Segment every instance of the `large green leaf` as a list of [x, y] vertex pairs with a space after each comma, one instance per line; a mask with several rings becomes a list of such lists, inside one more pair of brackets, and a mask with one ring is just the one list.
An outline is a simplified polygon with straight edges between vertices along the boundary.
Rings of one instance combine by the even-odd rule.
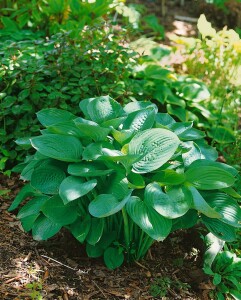
[[201, 140], [196, 140], [195, 143], [198, 147], [201, 152], [202, 156], [202, 160], [209, 161], [213, 161], [213, 162], [217, 160], [218, 156], [218, 154], [217, 150], [209, 145], [208, 144], [204, 139], [199, 139]]
[[8, 211], [12, 211], [17, 208], [22, 201], [28, 197], [33, 196], [40, 194], [40, 193], [29, 184], [26, 184], [20, 191], [15, 198], [8, 210]]
[[127, 212], [132, 220], [145, 232], [152, 238], [158, 241], [162, 241], [167, 237], [171, 230], [172, 224], [172, 220], [168, 219], [164, 217], [158, 213], [151, 207], [147, 206], [141, 199], [133, 195], [126, 205]]
[[70, 203], [71, 204], [64, 205], [64, 204], [61, 198], [57, 195], [50, 198], [46, 201], [45, 202], [42, 208], [42, 211], [45, 216], [49, 218], [52, 222], [60, 224], [62, 226], [67, 225], [72, 223], [76, 220], [78, 213], [76, 207]]
[[145, 187], [145, 181], [142, 175], [135, 173], [130, 172], [132, 173], [128, 174], [127, 178], [128, 182], [128, 186], [131, 188], [136, 189], [141, 189]]
[[120, 104], [109, 96], [102, 96], [96, 98], [89, 102], [87, 108], [88, 114], [92, 120], [98, 123], [102, 123], [102, 122], [116, 118], [122, 115], [123, 114], [123, 110]]
[[32, 234], [34, 239], [38, 241], [42, 240], [46, 240], [51, 237], [55, 235], [61, 228], [62, 227], [61, 224], [57, 223], [53, 221], [47, 217], [43, 215], [40, 215], [36, 220], [33, 225], [32, 230]]
[[170, 130], [172, 130], [177, 136], [178, 134], [178, 138], [181, 135], [185, 134], [186, 131], [191, 129], [193, 125], [193, 122], [177, 122], [172, 124], [171, 123]]
[[185, 108], [181, 107], [180, 107], [176, 105], [167, 104], [167, 109], [168, 113], [175, 116], [183, 122], [185, 122], [187, 118], [187, 110]]
[[102, 128], [103, 127], [109, 127], [117, 129], [115, 128], [117, 128], [123, 123], [127, 116], [123, 116], [121, 117], [109, 120], [106, 121], [100, 124]]
[[230, 242], [234, 241], [236, 238], [235, 228], [229, 225], [224, 223], [220, 220], [219, 219], [215, 219], [209, 218], [203, 215], [202, 217], [202, 221], [204, 224], [208, 229], [211, 232], [220, 239], [225, 241]]
[[82, 243], [85, 241], [86, 237], [87, 236], [91, 226], [91, 218], [89, 214], [86, 214], [84, 218], [77, 218], [76, 221], [68, 226], [69, 231], [70, 231], [77, 240], [81, 243]]
[[210, 93], [205, 85], [199, 82], [188, 82], [187, 84], [183, 86], [182, 91], [183, 98], [184, 98], [187, 100], [189, 100], [197, 102], [202, 101], [209, 98], [210, 97]]
[[145, 190], [144, 198], [144, 202], [149, 206], [156, 210], [160, 214], [167, 218], [172, 219], [177, 218], [183, 215], [191, 208], [192, 204], [192, 194], [188, 189], [183, 186], [179, 186], [171, 187], [166, 194], [163, 192], [161, 187], [156, 183], [150, 183]]
[[59, 194], [65, 204], [66, 204], [83, 196], [90, 192], [90, 191], [94, 189], [97, 184], [97, 183], [96, 179], [85, 181], [83, 178], [74, 176], [69, 176], [64, 179], [60, 185], [59, 190]]
[[90, 229], [86, 238], [86, 240], [89, 244], [94, 245], [101, 239], [103, 233], [104, 225], [104, 219], [95, 218], [91, 218], [91, 225]]
[[129, 183], [127, 179], [125, 174], [118, 172], [119, 173], [114, 173], [114, 174], [110, 176], [107, 182], [106, 190], [108, 194], [112, 194], [113, 195], [119, 200], [121, 200], [126, 197], [129, 193], [130, 192], [129, 187]]
[[65, 173], [62, 169], [50, 164], [43, 164], [43, 166], [41, 165], [36, 168], [33, 172], [31, 178], [31, 185], [36, 189], [43, 193], [48, 194], [58, 194], [59, 190], [59, 187], [61, 183], [65, 178], [66, 177]]
[[188, 142], [184, 142], [182, 143], [182, 147], [183, 149], [186, 148], [190, 150], [183, 153], [182, 152], [183, 163], [184, 161], [184, 166], [187, 167], [193, 163], [195, 161], [202, 158], [202, 154], [199, 148], [194, 142], [190, 141]]
[[121, 210], [126, 204], [130, 198], [130, 192], [122, 201], [118, 201], [118, 200], [114, 195], [106, 194], [101, 194], [96, 197], [89, 205], [89, 211], [91, 215], [95, 217], [100, 218], [106, 217], [114, 214]]
[[181, 173], [177, 173], [176, 171], [167, 169], [167, 170], [162, 171], [158, 172], [152, 177], [152, 181], [155, 181], [162, 185], [179, 185], [183, 183], [184, 183], [185, 179], [186, 179], [185, 174]]
[[87, 138], [93, 139], [95, 141], [102, 141], [106, 140], [108, 134], [110, 133], [111, 129], [112, 128], [107, 128], [99, 126], [97, 123], [91, 121], [85, 122], [87, 121], [81, 118], [78, 118], [74, 120], [74, 122], [77, 127], [82, 135], [83, 136]]
[[211, 166], [214, 167], [219, 168], [229, 173], [234, 176], [236, 176], [238, 173], [238, 171], [233, 167], [223, 163], [217, 162], [211, 160], [205, 159], [201, 159], [194, 161], [190, 167], [197, 167], [195, 168], [203, 167], [207, 167]]
[[170, 128], [171, 128], [172, 124], [175, 124], [176, 122], [169, 114], [165, 113], [157, 113], [156, 116], [156, 121], [157, 123], [167, 127]]
[[131, 129], [118, 131], [119, 130], [112, 129], [112, 134], [115, 140], [122, 145], [130, 141], [133, 136], [134, 136], [135, 132], [132, 130]]
[[211, 207], [202, 196], [195, 187], [191, 187], [191, 185], [189, 188], [192, 194], [193, 198], [193, 208], [202, 213], [210, 218], [221, 218], [221, 214]]
[[43, 109], [37, 113], [37, 117], [41, 124], [46, 127], [54, 124], [60, 123], [74, 119], [75, 117], [72, 113], [68, 112], [68, 111], [55, 108], [45, 108], [47, 109]]
[[43, 205], [48, 198], [49, 200], [49, 197], [44, 195], [42, 196], [35, 197], [29, 201], [22, 207], [18, 213], [17, 218], [19, 218], [21, 219], [29, 216], [38, 214], [40, 212]]
[[38, 160], [33, 160], [29, 162], [24, 168], [21, 173], [20, 178], [21, 179], [26, 181], [30, 181], [31, 179], [31, 177], [35, 167], [39, 162]]
[[104, 261], [107, 267], [108, 268], [112, 270], [121, 266], [124, 261], [124, 257], [123, 250], [119, 248], [116, 248], [110, 247], [106, 249], [104, 253]]
[[231, 143], [235, 142], [236, 139], [233, 131], [232, 130], [225, 127], [219, 126], [211, 128], [208, 134], [209, 134], [209, 136], [219, 143], [225, 143], [223, 144]]
[[107, 142], [95, 142], [97, 143], [92, 143], [90, 144], [86, 147], [85, 148], [82, 155], [83, 156], [83, 160], [90, 160], [90, 161], [98, 159], [98, 158], [104, 154], [102, 150], [103, 148], [111, 150], [114, 150], [114, 146], [111, 143]]
[[99, 158], [99, 157], [103, 155], [103, 153], [102, 149], [105, 148], [105, 149], [114, 150], [114, 147], [111, 143], [107, 142], [95, 142], [97, 143], [92, 143], [87, 146], [84, 150], [82, 156], [84, 160], [89, 161], [95, 160]]
[[155, 115], [156, 113], [154, 108], [150, 107], [145, 109], [136, 111], [129, 114], [125, 121], [124, 121], [122, 129], [125, 130], [130, 130], [136, 132], [137, 132], [152, 128], [153, 125], [155, 120]]
[[130, 102], [126, 105], [124, 106], [124, 110], [127, 114], [131, 114], [132, 112], [142, 110], [148, 108], [153, 108], [156, 112], [156, 113], [158, 112], [158, 108], [157, 108], [156, 104], [153, 103], [149, 101], [133, 101], [135, 102]]
[[223, 222], [235, 227], [241, 227], [241, 209], [236, 200], [235, 200], [226, 194], [219, 192], [214, 192], [210, 193], [206, 193], [205, 196], [204, 196], [210, 206], [215, 208], [216, 211], [219, 212], [222, 217], [221, 219]]
[[203, 190], [210, 190], [226, 188], [233, 185], [235, 181], [235, 178], [228, 172], [219, 167], [218, 163], [216, 166], [203, 166], [199, 165], [195, 166], [194, 165], [190, 165], [185, 174], [186, 174], [186, 179], [194, 186], [198, 189]]
[[68, 169], [68, 173], [71, 175], [85, 177], [90, 177], [103, 176], [109, 174], [114, 170], [110, 169], [106, 169], [105, 165], [100, 162], [95, 162], [91, 161], [93, 162], [85, 162], [75, 163], [69, 164]]
[[64, 122], [63, 122], [52, 125], [47, 127], [47, 131], [50, 133], [65, 135], [69, 135], [77, 137], [81, 137], [85, 136], [79, 128], [78, 128], [73, 120], [68, 121]]
[[25, 231], [27, 232], [31, 230], [34, 224], [34, 223], [36, 220], [40, 215], [40, 213], [36, 213], [38, 214], [33, 214], [20, 219], [21, 223], [21, 224], [24, 230]]
[[170, 70], [166, 69], [159, 65], [155, 64], [151, 64], [146, 67], [144, 73], [145, 71], [145, 76], [152, 79], [165, 80], [167, 80], [167, 76], [172, 72]]
[[130, 141], [129, 146], [129, 154], [142, 156], [140, 160], [133, 164], [132, 172], [141, 173], [147, 173], [157, 169], [165, 163], [172, 157], [176, 150], [180, 142], [177, 136], [172, 132], [168, 130], [159, 128], [155, 128], [153, 129], [148, 129], [138, 134]]
[[86, 245], [86, 252], [88, 256], [89, 257], [96, 258], [102, 256], [104, 252], [104, 248], [98, 245], [99, 244], [93, 245], [92, 245], [88, 243]]
[[54, 134], [47, 134], [45, 135], [32, 138], [31, 137], [31, 142], [32, 146], [42, 154], [48, 157], [49, 157], [62, 161], [72, 162], [76, 162], [81, 161], [81, 156], [83, 149], [81, 142], [76, 137], [72, 136], [65, 136], [57, 134], [53, 135]]
[[88, 109], [87, 109], [90, 102], [91, 102], [96, 98], [87, 98], [82, 100], [81, 100], [79, 104], [79, 106], [81, 110], [84, 114], [87, 119], [91, 119], [89, 114], [88, 113]]

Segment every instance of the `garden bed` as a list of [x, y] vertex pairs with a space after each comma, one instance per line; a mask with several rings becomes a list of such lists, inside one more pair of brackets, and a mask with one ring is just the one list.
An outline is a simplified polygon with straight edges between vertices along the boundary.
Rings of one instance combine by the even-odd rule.
[[[19, 299], [99, 299], [160, 299], [161, 295], [167, 299], [207, 299], [208, 290], [213, 288], [208, 279], [202, 272], [202, 243], [196, 231], [180, 231], [172, 235], [161, 243], [157, 243], [152, 247], [145, 260], [121, 267], [113, 271], [106, 268], [102, 260], [88, 258], [83, 247], [71, 236], [64, 230], [47, 242], [39, 242], [32, 240], [28, 233], [24, 233], [19, 222], [14, 215], [9, 213], [7, 209], [20, 185], [18, 177], [7, 178], [1, 175], [1, 189], [11, 189], [9, 196], [0, 197], [0, 211], [1, 215], [0, 226], [0, 245], [1, 249], [0, 260], [0, 296], [2, 300]], [[154, 295], [160, 293], [155, 297]]]

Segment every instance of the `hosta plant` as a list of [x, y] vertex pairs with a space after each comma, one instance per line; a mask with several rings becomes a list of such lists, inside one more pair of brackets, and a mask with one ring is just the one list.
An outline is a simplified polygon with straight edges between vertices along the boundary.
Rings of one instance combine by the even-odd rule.
[[230, 241], [235, 239], [235, 227], [240, 227], [241, 211], [235, 199], [238, 195], [232, 187], [237, 171], [229, 166], [215, 161], [217, 157], [216, 150], [207, 145], [204, 140], [204, 134], [192, 127], [192, 122], [176, 122], [167, 114], [158, 112], [156, 105], [149, 102], [132, 102], [123, 107], [109, 96], [85, 99], [80, 102], [81, 116], [74, 115], [68, 111], [55, 108], [44, 109], [37, 113], [38, 120], [46, 128], [41, 131], [41, 135], [25, 140], [20, 139], [16, 142], [23, 145], [30, 144], [37, 152], [31, 157], [27, 157], [26, 162], [16, 168], [21, 171], [21, 179], [29, 181], [19, 193], [10, 207], [10, 211], [15, 210], [24, 199], [28, 198], [17, 214], [25, 231], [31, 231], [34, 239], [45, 240], [53, 236], [63, 227], [67, 228], [80, 243], [85, 243], [88, 256], [93, 257], [103, 256], [107, 266], [112, 269], [121, 265], [125, 259], [129, 261], [142, 258], [154, 241], [163, 241], [172, 231], [182, 228], [188, 228], [201, 221], [213, 234], [222, 239]]

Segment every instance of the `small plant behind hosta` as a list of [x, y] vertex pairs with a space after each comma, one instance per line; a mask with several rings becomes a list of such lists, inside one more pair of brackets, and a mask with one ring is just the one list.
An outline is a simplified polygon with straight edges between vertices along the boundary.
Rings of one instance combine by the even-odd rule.
[[208, 113], [205, 122], [199, 119], [199, 125], [205, 129], [210, 137], [219, 145], [223, 146], [234, 143], [239, 134], [239, 119], [241, 103], [240, 104], [241, 68], [241, 41], [238, 33], [233, 30], [226, 27], [219, 31], [217, 31], [212, 27], [211, 23], [207, 21], [205, 16], [201, 14], [197, 26], [200, 34], [200, 38], [173, 37], [173, 40], [179, 44], [185, 45], [181, 52], [183, 56], [182, 67], [188, 75], [193, 75], [202, 80], [207, 84], [211, 94], [204, 104], [205, 108]]
[[79, 33], [79, 39], [72, 39], [70, 32], [56, 34], [47, 40], [39, 39], [34, 42], [29, 40], [18, 42], [0, 41], [0, 53], [2, 57], [0, 69], [0, 170], [9, 170], [14, 161], [21, 161], [26, 154], [26, 150], [15, 145], [14, 140], [20, 137], [26, 136], [27, 132], [31, 137], [39, 132], [40, 125], [36, 119], [36, 112], [43, 108], [50, 107], [57, 107], [63, 109], [70, 109], [74, 114], [79, 102], [83, 98], [99, 96], [103, 94], [109, 94], [120, 101], [124, 101], [128, 96], [131, 84], [129, 78], [135, 59], [135, 53], [120, 45], [121, 32], [118, 37], [113, 37], [110, 27], [106, 33], [103, 27], [93, 28]]
[[37, 113], [38, 120], [45, 127], [38, 136], [23, 140], [17, 140], [18, 144], [31, 145], [36, 151], [34, 155], [26, 158], [26, 161], [14, 169], [21, 171], [22, 180], [29, 181], [19, 193], [8, 210], [15, 210], [23, 200], [28, 199], [18, 212], [18, 216], [25, 231], [31, 231], [34, 239], [45, 240], [53, 236], [63, 227], [67, 228], [80, 243], [84, 243], [89, 257], [103, 256], [108, 268], [113, 269], [120, 266], [125, 261], [137, 260], [143, 257], [154, 241], [163, 241], [173, 230], [192, 227], [198, 222], [202, 223], [216, 236], [227, 241], [235, 241], [235, 228], [240, 226], [241, 210], [236, 200], [237, 194], [233, 188], [237, 171], [230, 166], [217, 162], [217, 151], [204, 142], [204, 133], [192, 127], [192, 122], [177, 122], [168, 114], [158, 112], [156, 105], [149, 102], [132, 102], [123, 106], [108, 96], [84, 99], [80, 102], [81, 116], [73, 114], [65, 110], [53, 108], [44, 109]]

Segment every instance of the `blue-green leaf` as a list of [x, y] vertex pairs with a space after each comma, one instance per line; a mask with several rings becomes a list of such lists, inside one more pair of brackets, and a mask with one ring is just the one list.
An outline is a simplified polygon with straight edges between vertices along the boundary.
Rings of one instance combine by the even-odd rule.
[[61, 198], [57, 195], [50, 198], [46, 201], [45, 202], [42, 208], [42, 210], [43, 214], [53, 222], [56, 223], [60, 224], [62, 226], [67, 225], [73, 223], [76, 219], [78, 215], [78, 214], [77, 210], [75, 206], [71, 204], [64, 205], [64, 204]]
[[43, 205], [48, 198], [49, 200], [49, 197], [44, 195], [43, 196], [39, 196], [35, 197], [29, 201], [22, 207], [18, 213], [17, 218], [21, 218], [19, 219], [25, 218], [32, 215], [36, 215], [40, 212]]
[[209, 205], [199, 192], [198, 192], [196, 188], [192, 187], [189, 187], [193, 197], [193, 208], [194, 208], [198, 211], [211, 218], [221, 218], [221, 214], [219, 213]]
[[125, 197], [122, 201], [118, 201], [118, 199], [114, 196], [110, 194], [99, 194], [89, 205], [89, 211], [91, 215], [95, 217], [100, 218], [106, 217], [114, 214], [121, 210], [126, 204], [129, 200], [130, 198], [130, 194]]
[[134, 163], [132, 168], [133, 172], [140, 173], [147, 173], [157, 169], [167, 162], [171, 158], [175, 152], [180, 142], [177, 136], [172, 132], [168, 130], [159, 128], [155, 128], [153, 129], [148, 129], [138, 134], [130, 141], [129, 146], [129, 154], [136, 155], [141, 155], [141, 159]]
[[104, 122], [108, 120], [114, 119], [119, 117], [123, 114], [123, 110], [120, 104], [109, 96], [102, 96], [94, 99], [88, 103], [87, 108], [88, 114], [92, 120], [98, 123], [100, 123]]
[[90, 192], [90, 191], [94, 189], [97, 184], [97, 183], [96, 179], [85, 181], [83, 178], [74, 176], [67, 176], [62, 182], [59, 187], [59, 194], [64, 203], [65, 204], [66, 204], [83, 196]]
[[126, 205], [127, 212], [132, 220], [145, 232], [152, 238], [158, 241], [162, 241], [167, 237], [171, 230], [172, 224], [171, 220], [164, 217], [158, 213], [151, 207], [147, 206], [141, 199], [133, 195]]
[[86, 238], [86, 241], [91, 245], [96, 245], [94, 244], [98, 243], [102, 236], [104, 228], [104, 219], [96, 218], [91, 218], [91, 225], [90, 229]]
[[75, 115], [65, 110], [63, 110], [55, 108], [45, 108], [47, 109], [43, 109], [37, 113], [37, 117], [41, 124], [46, 127], [52, 125], [59, 123], [60, 123], [71, 120], [75, 118]]
[[108, 268], [112, 270], [117, 268], [122, 265], [122, 264], [124, 261], [124, 256], [123, 251], [120, 250], [122, 249], [110, 247], [106, 249], [104, 253], [104, 261], [107, 267]]
[[156, 183], [150, 183], [145, 190], [144, 198], [144, 202], [149, 206], [156, 210], [160, 214], [167, 218], [174, 219], [182, 216], [191, 208], [192, 204], [192, 195], [188, 189], [183, 186], [178, 186], [172, 187], [165, 193], [163, 192], [161, 187]]
[[220, 239], [225, 241], [230, 242], [234, 241], [236, 238], [235, 228], [229, 225], [224, 223], [220, 220], [218, 219], [208, 218], [208, 217], [203, 215], [202, 217], [202, 221], [209, 231], [211, 232]]
[[79, 218], [76, 219], [76, 221], [69, 225], [68, 228], [69, 230], [77, 240], [81, 243], [82, 243], [85, 241], [86, 237], [87, 236], [91, 226], [91, 218], [89, 214], [88, 215], [87, 213], [83, 219], [79, 217]]
[[68, 165], [68, 173], [71, 175], [85, 177], [90, 177], [103, 176], [109, 174], [114, 170], [110, 169], [106, 169], [105, 165], [99, 162], [95, 162], [91, 161], [93, 162], [87, 162], [73, 163]]
[[44, 215], [40, 215], [36, 220], [33, 225], [32, 230], [32, 234], [34, 239], [38, 241], [42, 240], [46, 240], [51, 237], [55, 235], [61, 228], [62, 226], [59, 224], [51, 220], [45, 216]]
[[73, 136], [65, 136], [57, 134], [53, 135], [54, 134], [47, 134], [45, 135], [32, 138], [31, 137], [31, 142], [32, 146], [42, 154], [55, 159], [62, 161], [72, 162], [76, 162], [81, 161], [81, 156], [83, 149], [82, 145], [80, 141], [80, 140]]
[[33, 172], [31, 178], [31, 185], [36, 189], [43, 193], [48, 194], [58, 194], [60, 183], [66, 178], [65, 173], [62, 169], [57, 167], [58, 166], [44, 164], [43, 166], [41, 165], [36, 168]]

